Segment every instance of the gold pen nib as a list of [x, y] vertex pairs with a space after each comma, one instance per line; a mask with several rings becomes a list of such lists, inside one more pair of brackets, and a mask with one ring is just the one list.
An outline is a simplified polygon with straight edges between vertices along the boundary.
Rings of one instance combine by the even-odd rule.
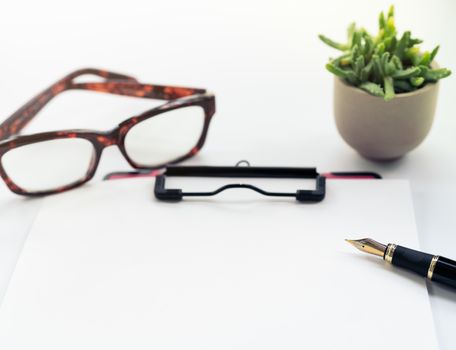
[[387, 246], [375, 241], [375, 240], [368, 238], [363, 238], [365, 239], [356, 240], [352, 240], [346, 239], [346, 241], [361, 251], [378, 256], [383, 257], [387, 248]]

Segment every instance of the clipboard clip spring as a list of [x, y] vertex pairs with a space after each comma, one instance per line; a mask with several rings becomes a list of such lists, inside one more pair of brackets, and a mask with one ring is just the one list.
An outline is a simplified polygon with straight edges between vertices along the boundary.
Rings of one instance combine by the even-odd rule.
[[[226, 190], [236, 188], [249, 189], [265, 196], [274, 197], [294, 197], [298, 202], [305, 203], [315, 203], [320, 202], [325, 198], [326, 190], [326, 178], [318, 173], [316, 168], [273, 167], [252, 167], [248, 161], [242, 160], [233, 167], [219, 166], [168, 166], [165, 171], [156, 177], [154, 191], [155, 197], [159, 200], [173, 202], [181, 201], [185, 197], [207, 197], [214, 196]], [[178, 177], [216, 177], [239, 178], [282, 178], [315, 179], [316, 184], [315, 189], [309, 190], [305, 190], [299, 189], [294, 192], [273, 192], [264, 190], [254, 185], [242, 183], [233, 183], [222, 186], [212, 191], [200, 192], [186, 192], [181, 189], [166, 189], [166, 178], [171, 176]], [[244, 164], [247, 166], [240, 166]]]

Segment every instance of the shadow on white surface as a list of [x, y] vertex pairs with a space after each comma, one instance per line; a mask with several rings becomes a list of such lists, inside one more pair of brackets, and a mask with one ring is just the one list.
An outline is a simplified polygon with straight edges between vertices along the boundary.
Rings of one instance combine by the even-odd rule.
[[42, 200], [37, 198], [33, 199], [21, 197], [15, 195], [11, 195], [1, 199], [0, 204], [0, 305], [2, 301], [15, 266], [34, 220], [39, 210]]

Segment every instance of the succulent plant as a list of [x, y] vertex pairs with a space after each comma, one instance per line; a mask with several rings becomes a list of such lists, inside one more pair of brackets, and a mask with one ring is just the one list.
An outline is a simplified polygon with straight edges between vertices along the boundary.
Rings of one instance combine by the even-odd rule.
[[338, 43], [322, 35], [318, 37], [328, 45], [343, 52], [341, 56], [331, 60], [326, 65], [327, 70], [344, 80], [351, 85], [358, 87], [373, 95], [383, 97], [385, 101], [391, 100], [398, 93], [410, 92], [420, 88], [431, 82], [435, 82], [450, 75], [451, 71], [444, 68], [436, 68], [431, 65], [439, 49], [439, 45], [430, 52], [422, 52], [417, 45], [421, 44], [422, 40], [413, 38], [410, 31], [406, 31], [399, 38], [394, 21], [394, 9], [392, 5], [387, 14], [381, 12], [379, 18], [379, 33], [373, 37], [365, 28], [359, 28], [353, 23], [348, 27], [346, 44]]

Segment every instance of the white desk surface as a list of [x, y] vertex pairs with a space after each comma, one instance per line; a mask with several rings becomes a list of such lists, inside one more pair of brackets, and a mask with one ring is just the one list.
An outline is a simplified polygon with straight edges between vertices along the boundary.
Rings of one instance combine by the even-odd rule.
[[[456, 258], [456, 198], [456, 124], [454, 103], [456, 87], [455, 75], [442, 82], [435, 124], [425, 143], [404, 158], [391, 163], [374, 163], [361, 158], [342, 141], [337, 132], [332, 115], [332, 77], [322, 68], [328, 57], [338, 54], [318, 41], [317, 34], [321, 32], [338, 39], [342, 37], [347, 24], [353, 19], [371, 29], [375, 27], [377, 12], [388, 7], [389, 2], [336, 1], [303, 2], [287, 0], [274, 2], [254, 1], [130, 1], [122, 5], [99, 1], [79, 1], [77, 5], [46, 0], [33, 3], [18, 1], [3, 5], [0, 14], [2, 56], [0, 68], [0, 115], [5, 118], [35, 94], [71, 70], [88, 65], [131, 74], [146, 82], [207, 87], [216, 93], [218, 110], [212, 124], [208, 140], [201, 153], [188, 163], [230, 165], [247, 158], [253, 165], [316, 166], [321, 170], [368, 170], [380, 172], [385, 178], [406, 178], [411, 182], [421, 249], [450, 257]], [[127, 117], [153, 106], [155, 102], [84, 92], [69, 92], [57, 98], [37, 116], [26, 132], [79, 127], [99, 129], [108, 129]], [[422, 2], [396, 0], [398, 30], [411, 29], [414, 35], [425, 40], [424, 49], [440, 44], [439, 63], [454, 70], [456, 59], [455, 23], [456, 3], [451, 1]], [[10, 194], [5, 185], [0, 185], [0, 299], [4, 293], [25, 239], [41, 200], [30, 200]], [[441, 349], [456, 349], [456, 293], [435, 285], [428, 285], [437, 333]], [[90, 185], [95, 186], [100, 177], [109, 171], [129, 169], [117, 150], [113, 147], [105, 152], [96, 178]]]

